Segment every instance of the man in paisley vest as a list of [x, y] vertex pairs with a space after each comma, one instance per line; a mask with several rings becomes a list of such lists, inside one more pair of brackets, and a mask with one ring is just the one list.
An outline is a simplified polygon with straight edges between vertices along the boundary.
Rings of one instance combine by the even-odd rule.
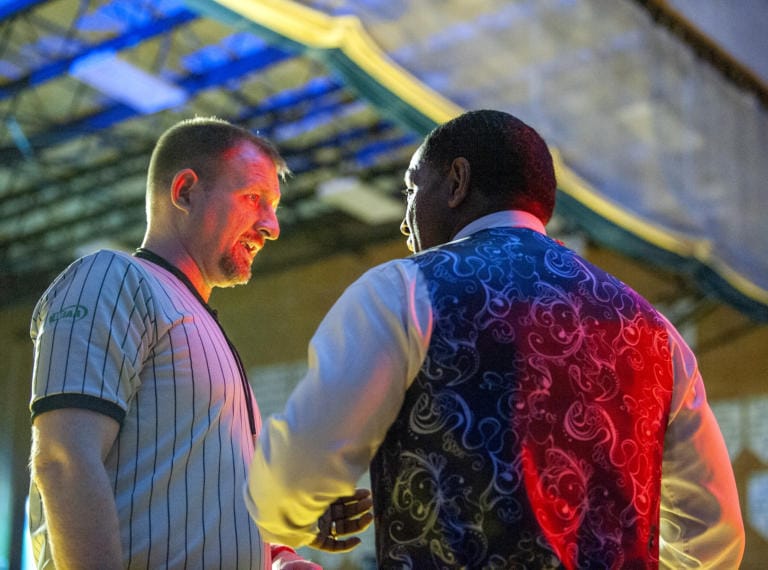
[[[550, 152], [536, 131], [508, 113], [486, 110], [465, 113], [432, 131], [414, 155], [405, 176], [407, 204], [402, 230], [414, 255], [374, 267], [348, 288], [320, 325], [310, 345], [309, 370], [288, 401], [285, 410], [265, 423], [250, 474], [245, 503], [267, 539], [297, 546], [310, 543], [317, 532], [314, 522], [335, 497], [353, 494], [357, 480], [370, 467], [374, 504], [377, 557], [379, 568], [610, 569], [683, 568], [738, 568], [744, 549], [744, 531], [732, 469], [720, 430], [709, 406], [694, 355], [671, 323], [631, 288], [545, 234], [555, 204], [556, 182]], [[356, 524], [348, 522], [338, 532], [356, 531]]]

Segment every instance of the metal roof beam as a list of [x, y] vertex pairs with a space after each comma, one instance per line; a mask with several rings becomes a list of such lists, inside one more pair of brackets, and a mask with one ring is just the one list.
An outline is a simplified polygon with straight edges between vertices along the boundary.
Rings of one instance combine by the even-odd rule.
[[36, 5], [45, 3], [48, 0], [10, 0], [12, 1], [7, 1], [0, 5], [0, 21], [12, 18], [35, 7]]
[[[191, 95], [204, 90], [259, 70], [294, 56], [276, 48], [268, 47], [240, 59], [218, 66], [202, 74], [189, 74], [176, 84], [182, 87]], [[102, 131], [115, 124], [141, 114], [137, 110], [127, 105], [117, 103], [107, 107], [93, 114], [60, 126], [55, 130], [35, 134], [29, 137], [30, 147], [34, 150], [40, 149], [62, 143], [75, 137], [93, 134]], [[0, 162], [7, 166], [15, 164], [24, 158], [20, 150], [15, 146], [0, 148]]]
[[[52, 177], [42, 180], [36, 180], [31, 184], [3, 196], [0, 206], [0, 222], [8, 222], [18, 219], [35, 208], [43, 205], [49, 208], [59, 203], [80, 197], [94, 189], [107, 187], [110, 182], [146, 169], [152, 147], [147, 147], [121, 155], [119, 159], [92, 165], [69, 172], [62, 176]], [[8, 246], [6, 242], [0, 242], [0, 247]]]
[[[109, 238], [115, 239], [128, 228], [145, 223], [144, 202], [144, 195], [118, 201], [93, 210], [87, 214], [79, 216], [76, 225], [70, 220], [63, 220], [49, 226], [47, 230], [41, 229], [29, 234], [22, 240], [15, 240], [10, 246], [0, 249], [0, 259], [3, 271], [21, 273], [29, 271], [51, 268], [54, 260], [64, 260], [62, 264], [70, 263], [73, 248], [94, 239]], [[67, 247], [52, 247], [44, 245], [46, 241], [67, 244]]]
[[187, 10], [179, 10], [171, 16], [154, 20], [150, 24], [132, 29], [126, 33], [119, 36], [91, 46], [87, 49], [67, 58], [52, 62], [0, 87], [0, 100], [8, 98], [24, 90], [41, 84], [57, 77], [67, 72], [73, 64], [95, 53], [102, 52], [119, 51], [136, 45], [150, 38], [164, 34], [197, 18], [197, 14]]
[[295, 89], [283, 91], [276, 95], [268, 98], [258, 105], [253, 106], [250, 110], [240, 116], [237, 120], [238, 122], [247, 121], [263, 115], [274, 113], [278, 113], [283, 110], [313, 100], [322, 98], [338, 91], [345, 87], [336, 80], [329, 77], [319, 77]]

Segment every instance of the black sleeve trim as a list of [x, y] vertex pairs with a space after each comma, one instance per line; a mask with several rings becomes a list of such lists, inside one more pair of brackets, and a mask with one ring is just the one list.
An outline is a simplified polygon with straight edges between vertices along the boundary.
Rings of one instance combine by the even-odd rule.
[[123, 421], [126, 413], [123, 409], [113, 402], [89, 395], [83, 394], [57, 394], [46, 396], [32, 403], [31, 408], [33, 421], [36, 416], [48, 411], [66, 408], [75, 408], [91, 410], [111, 417], [121, 424]]

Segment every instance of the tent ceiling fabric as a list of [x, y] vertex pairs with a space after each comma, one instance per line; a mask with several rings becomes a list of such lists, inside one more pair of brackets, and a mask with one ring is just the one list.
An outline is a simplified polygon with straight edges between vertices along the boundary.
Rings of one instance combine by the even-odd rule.
[[[163, 129], [182, 117], [215, 114], [247, 125], [276, 140], [296, 174], [286, 185], [281, 216], [285, 239], [297, 247], [266, 259], [262, 269], [397, 235], [393, 221], [363, 222], [315, 191], [340, 179], [358, 181], [372, 197], [396, 201], [406, 162], [426, 128], [463, 108], [501, 108], [535, 125], [561, 157], [562, 218], [594, 239], [626, 252], [675, 265], [707, 291], [731, 302], [755, 320], [768, 321], [768, 268], [763, 181], [768, 179], [768, 112], [760, 95], [731, 81], [668, 28], [655, 21], [645, 2], [626, 0], [536, 0], [467, 2], [460, 0], [282, 1], [140, 1], [16, 0], [0, 7], [0, 277], [3, 286], [21, 296], [58, 271], [82, 249], [104, 239], [123, 247], [134, 247], [143, 233], [143, 179], [151, 145]], [[411, 92], [398, 96], [375, 72], [393, 64], [415, 80]], [[132, 75], [149, 87], [133, 95], [119, 80]], [[351, 45], [355, 22], [369, 42]], [[330, 22], [343, 32], [335, 39], [322, 27]]]

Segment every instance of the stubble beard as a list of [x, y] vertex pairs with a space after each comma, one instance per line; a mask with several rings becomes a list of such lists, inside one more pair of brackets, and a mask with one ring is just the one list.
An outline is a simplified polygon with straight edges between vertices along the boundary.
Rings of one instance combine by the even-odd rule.
[[219, 259], [219, 267], [227, 281], [231, 286], [249, 283], [252, 275], [251, 262], [243, 259], [238, 259], [232, 252], [228, 252]]

